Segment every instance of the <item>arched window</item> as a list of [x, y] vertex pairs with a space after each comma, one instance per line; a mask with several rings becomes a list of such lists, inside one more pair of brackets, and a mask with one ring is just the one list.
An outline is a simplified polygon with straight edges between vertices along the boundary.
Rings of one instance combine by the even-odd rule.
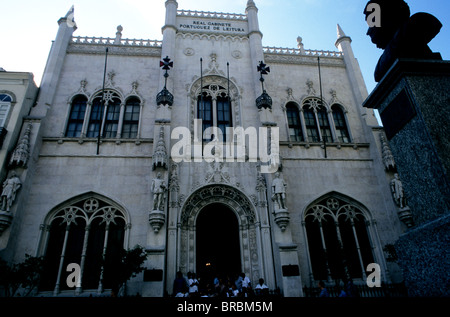
[[314, 110], [307, 106], [304, 106], [303, 111], [308, 140], [310, 142], [320, 142], [319, 129], [318, 131]]
[[[227, 91], [224, 87], [216, 84], [213, 84], [203, 87], [201, 94], [198, 96], [197, 109], [197, 118], [202, 120], [203, 125], [202, 130], [203, 133], [206, 129], [216, 127], [220, 129], [222, 134], [222, 140], [218, 140], [225, 142], [226, 140], [226, 129], [233, 126], [231, 106]], [[204, 141], [208, 142], [212, 140], [211, 136], [205, 136]]]
[[309, 98], [303, 102], [303, 111], [305, 120], [305, 124], [309, 142], [320, 142], [324, 141], [328, 142], [332, 142], [332, 135], [326, 107], [323, 105], [321, 100], [317, 98]]
[[65, 135], [67, 137], [80, 137], [82, 130], [87, 104], [87, 100], [86, 96], [80, 95], [73, 98], [70, 111], [67, 127]]
[[6, 124], [6, 120], [7, 120], [11, 105], [12, 101], [12, 97], [10, 95], [6, 94], [0, 94], [0, 128], [3, 128]]
[[140, 103], [139, 99], [135, 97], [132, 97], [127, 100], [125, 107], [125, 111], [123, 121], [122, 134], [121, 134], [123, 138], [136, 138], [138, 133], [139, 122], [140, 112]]
[[335, 104], [331, 106], [333, 117], [333, 118], [336, 130], [337, 138], [341, 143], [349, 143], [351, 142], [349, 132], [345, 118], [344, 112], [340, 106], [336, 104]]
[[217, 124], [218, 128], [222, 131], [222, 135], [223, 141], [226, 141], [227, 134], [226, 132], [227, 128], [232, 126], [231, 115], [231, 105], [225, 93], [222, 93], [221, 95], [217, 97]]
[[371, 240], [369, 236], [368, 223], [362, 211], [357, 204], [349, 202], [334, 196], [330, 196], [311, 206], [307, 209], [304, 217], [307, 236], [310, 261], [312, 268], [312, 274], [315, 280], [336, 280], [345, 278], [365, 278], [365, 269], [369, 263], [375, 262], [372, 250]]
[[208, 142], [211, 141], [211, 137], [209, 137], [205, 135], [204, 134], [205, 131], [213, 126], [213, 117], [212, 100], [211, 96], [208, 96], [207, 93], [203, 93], [203, 95], [198, 97], [198, 99], [197, 118], [202, 120], [202, 133], [205, 137], [203, 139], [204, 142]]
[[289, 131], [289, 133], [291, 141], [295, 141], [299, 142], [304, 140], [302, 130], [299, 112], [297, 105], [293, 103], [289, 103], [286, 107], [286, 113], [288, 121]]
[[102, 117], [102, 112], [103, 108], [101, 102], [101, 96], [100, 98], [96, 98], [92, 103], [89, 121], [87, 132], [86, 136], [89, 138], [97, 137], [100, 132], [101, 123]]
[[113, 98], [107, 107], [107, 110], [105, 124], [104, 128], [103, 137], [108, 138], [115, 138], [117, 135], [120, 116], [120, 112], [121, 102], [119, 98]]
[[[116, 92], [110, 90], [106, 90], [104, 94], [104, 106], [102, 104], [102, 94], [101, 92], [96, 95], [92, 103], [90, 117], [87, 132], [87, 137], [97, 137], [102, 128], [102, 136], [106, 138], [115, 138], [117, 134], [120, 116], [120, 112], [121, 100], [119, 96]], [[106, 106], [106, 116], [104, 119], [104, 108]]]
[[124, 213], [118, 208], [103, 200], [96, 197], [89, 197], [64, 207], [56, 211], [48, 221], [49, 228], [46, 238], [46, 251], [44, 257], [44, 270], [39, 287], [40, 291], [46, 291], [53, 290], [56, 295], [62, 290], [70, 289], [66, 282], [68, 273], [66, 271], [68, 264], [73, 263], [80, 265], [81, 271], [80, 283], [77, 287], [78, 291], [85, 289], [97, 289], [112, 288], [110, 275], [105, 274], [113, 262], [119, 260], [119, 256], [123, 249], [126, 226], [126, 219]]
[[331, 131], [327, 110], [322, 106], [318, 109], [317, 114], [320, 128], [322, 140], [324, 139], [326, 143], [327, 142], [331, 142], [333, 141]]

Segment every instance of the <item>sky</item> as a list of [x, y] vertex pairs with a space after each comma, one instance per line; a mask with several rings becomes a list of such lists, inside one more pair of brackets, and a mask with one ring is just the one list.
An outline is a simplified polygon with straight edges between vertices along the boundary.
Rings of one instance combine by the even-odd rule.
[[[51, 45], [56, 35], [58, 27], [57, 21], [66, 14], [73, 4], [75, 9], [75, 19], [78, 27], [73, 36], [115, 37], [117, 25], [123, 25], [122, 38], [162, 40], [161, 28], [164, 24], [165, 12], [165, 0], [27, 0], [3, 1], [0, 5], [2, 16], [0, 20], [0, 37], [2, 45], [0, 51], [0, 66], [9, 71], [32, 72], [37, 85], [39, 85]], [[297, 37], [302, 36], [305, 49], [338, 51], [334, 44], [337, 38], [335, 26], [339, 23], [346, 34], [352, 38], [352, 46], [361, 68], [369, 93], [375, 88], [376, 84], [373, 78], [373, 73], [377, 62], [382, 52], [373, 45], [366, 34], [367, 26], [362, 13], [367, 0], [253, 0], [259, 10], [259, 20], [264, 46], [297, 48]], [[406, 0], [411, 9], [411, 13], [426, 12], [435, 15], [444, 25], [440, 33], [430, 44], [431, 49], [442, 54], [443, 59], [450, 60], [450, 0]], [[178, 9], [234, 13], [245, 13], [247, 0], [224, 0], [220, 1], [202, 0], [178, 0]]]

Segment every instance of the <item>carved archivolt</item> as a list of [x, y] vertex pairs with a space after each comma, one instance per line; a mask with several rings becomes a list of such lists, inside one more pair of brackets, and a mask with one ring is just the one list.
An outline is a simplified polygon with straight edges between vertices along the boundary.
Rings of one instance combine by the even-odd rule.
[[261, 275], [261, 268], [260, 263], [261, 257], [258, 250], [257, 233], [259, 229], [257, 225], [258, 220], [251, 201], [245, 194], [233, 187], [221, 184], [215, 184], [200, 188], [191, 195], [185, 202], [179, 217], [179, 226], [180, 230], [179, 241], [180, 250], [179, 251], [180, 257], [178, 263], [178, 269], [183, 272], [194, 271], [196, 267], [195, 260], [196, 219], [201, 210], [206, 206], [213, 203], [222, 203], [234, 211], [238, 219], [239, 225], [239, 232], [241, 244], [241, 258], [242, 270], [250, 275], [253, 280], [257, 280]]
[[256, 217], [251, 200], [238, 190], [230, 186], [221, 184], [222, 185], [212, 185], [204, 187], [198, 190], [187, 199], [181, 212], [179, 221], [183, 227], [194, 227], [196, 218], [201, 209], [212, 203], [223, 203], [231, 208], [237, 215], [241, 226], [245, 226], [253, 224], [256, 222]]

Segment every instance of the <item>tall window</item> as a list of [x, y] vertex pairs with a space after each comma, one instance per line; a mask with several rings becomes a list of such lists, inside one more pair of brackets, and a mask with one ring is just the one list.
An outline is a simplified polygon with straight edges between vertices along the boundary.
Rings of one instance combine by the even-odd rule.
[[12, 101], [12, 97], [10, 95], [6, 94], [0, 94], [0, 128], [3, 128], [6, 124], [6, 120], [7, 120]]
[[317, 98], [309, 98], [304, 102], [303, 109], [304, 115], [306, 128], [309, 142], [320, 142], [324, 140], [327, 142], [332, 142], [332, 136], [331, 131], [330, 124], [326, 107], [323, 105], [321, 100]]
[[68, 289], [66, 281], [67, 275], [66, 268], [69, 263], [78, 263], [81, 268], [81, 289], [107, 289], [112, 287], [110, 278], [103, 273], [107, 270], [108, 264], [119, 260], [119, 252], [123, 249], [126, 226], [126, 219], [122, 211], [102, 200], [92, 196], [62, 208], [51, 217], [47, 237], [46, 252], [44, 256], [44, 271], [39, 289], [43, 291], [53, 290], [57, 292]]
[[118, 128], [120, 115], [120, 111], [121, 103], [120, 99], [116, 98], [115, 98], [108, 104], [103, 136], [103, 137], [108, 138], [115, 138], [117, 135]]
[[125, 111], [123, 121], [122, 138], [136, 138], [137, 136], [139, 123], [140, 109], [140, 102], [138, 98], [132, 97], [127, 100], [125, 107]]
[[332, 137], [330, 125], [328, 117], [327, 110], [322, 106], [318, 109], [317, 114], [320, 128], [322, 139], [323, 140], [324, 138], [325, 142], [333, 142]]
[[100, 132], [101, 122], [103, 113], [102, 115], [103, 108], [101, 102], [101, 98], [97, 98], [92, 102], [90, 117], [88, 126], [87, 135], [88, 138], [93, 137], [97, 137]]
[[301, 123], [299, 113], [299, 111], [296, 105], [297, 104], [289, 103], [286, 107], [286, 111], [288, 122], [290, 138], [293, 141], [303, 141], [303, 137]]
[[315, 117], [315, 114], [313, 110], [306, 106], [305, 106], [303, 111], [305, 122], [307, 134], [309, 142], [319, 142], [320, 138]]
[[213, 127], [213, 117], [212, 100], [211, 96], [207, 96], [207, 94], [203, 92], [203, 96], [199, 96], [198, 99], [198, 114], [197, 118], [202, 119], [202, 134], [204, 137], [202, 141], [207, 142], [212, 140], [211, 136], [209, 136], [205, 135], [205, 130], [209, 129], [209, 128]]
[[[202, 95], [198, 97], [197, 110], [197, 118], [202, 119], [203, 121], [203, 131], [212, 127], [216, 127], [220, 129], [222, 134], [222, 140], [218, 140], [225, 142], [226, 140], [226, 129], [233, 126], [231, 104], [226, 89], [219, 85], [214, 84], [203, 87], [202, 91]], [[203, 140], [207, 142], [212, 141], [212, 136], [208, 136]]]
[[337, 137], [340, 143], [351, 143], [348, 128], [345, 119], [344, 113], [342, 109], [339, 105], [336, 104], [331, 107], [336, 130]]
[[226, 142], [227, 133], [226, 128], [232, 126], [231, 115], [231, 106], [229, 101], [228, 98], [225, 93], [222, 93], [222, 95], [217, 97], [217, 124], [218, 128], [222, 131], [222, 141]]
[[87, 97], [79, 95], [75, 97], [72, 102], [69, 118], [65, 135], [67, 137], [80, 137], [82, 130], [87, 104]]
[[307, 234], [309, 254], [312, 267], [312, 273], [315, 280], [342, 279], [345, 277], [358, 278], [364, 278], [367, 265], [374, 262], [371, 241], [369, 237], [368, 224], [363, 213], [356, 204], [347, 202], [337, 197], [332, 196], [326, 198], [308, 208], [305, 214], [305, 225]]
[[[87, 137], [98, 137], [99, 132], [102, 128], [102, 121], [104, 122], [103, 131], [103, 137], [108, 138], [112, 138], [116, 137], [120, 118], [120, 109], [121, 101], [119, 96], [115, 92], [107, 90], [104, 95], [104, 106], [102, 104], [102, 93], [100, 92], [94, 99], [91, 110], [87, 133]], [[103, 118], [104, 114], [104, 109], [106, 106], [106, 118]]]

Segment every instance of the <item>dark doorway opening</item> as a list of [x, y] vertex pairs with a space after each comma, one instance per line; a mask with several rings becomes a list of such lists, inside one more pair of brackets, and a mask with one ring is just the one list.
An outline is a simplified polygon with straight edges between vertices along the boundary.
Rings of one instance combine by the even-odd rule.
[[196, 258], [197, 274], [203, 282], [210, 283], [217, 277], [226, 279], [227, 277], [234, 279], [241, 271], [239, 228], [238, 220], [234, 212], [224, 205], [216, 203], [205, 207], [198, 216], [196, 224]]

